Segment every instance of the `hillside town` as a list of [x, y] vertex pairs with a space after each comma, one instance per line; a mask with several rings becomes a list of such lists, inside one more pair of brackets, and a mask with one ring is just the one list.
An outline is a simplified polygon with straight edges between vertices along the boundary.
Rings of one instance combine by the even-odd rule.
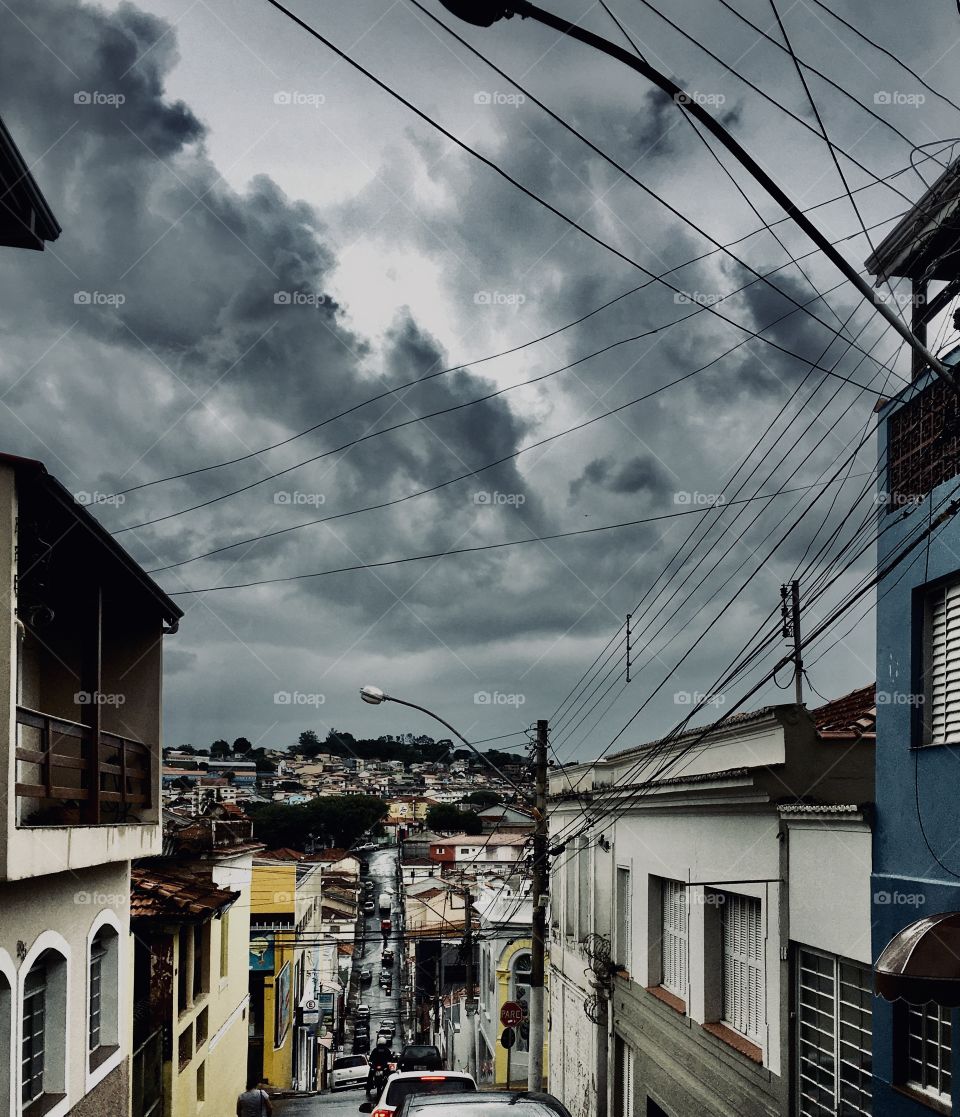
[[[0, 692], [9, 725], [0, 738], [0, 1117], [920, 1117], [960, 1113], [960, 851], [960, 140], [953, 139], [960, 10], [917, 11], [910, 43], [894, 4], [674, 5], [465, 0], [324, 6], [167, 0], [14, 0], [0, 4], [0, 316]], [[583, 329], [598, 348], [576, 357], [565, 332]], [[508, 357], [512, 373], [474, 368]], [[606, 380], [580, 366], [603, 356]], [[587, 431], [587, 449], [555, 440]]]

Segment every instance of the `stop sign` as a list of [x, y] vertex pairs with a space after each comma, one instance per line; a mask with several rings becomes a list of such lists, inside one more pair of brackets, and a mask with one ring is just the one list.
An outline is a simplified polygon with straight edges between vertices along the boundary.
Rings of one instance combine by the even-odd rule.
[[522, 1007], [516, 1002], [509, 1001], [503, 1004], [500, 1011], [500, 1022], [503, 1027], [508, 1028], [514, 1028], [521, 1024], [524, 1017], [524, 1013]]

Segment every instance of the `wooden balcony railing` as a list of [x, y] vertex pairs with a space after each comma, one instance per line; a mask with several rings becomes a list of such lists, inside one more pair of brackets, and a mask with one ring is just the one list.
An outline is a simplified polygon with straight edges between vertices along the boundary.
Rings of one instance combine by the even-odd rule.
[[97, 740], [92, 727], [24, 708], [17, 707], [16, 787], [19, 824], [29, 826], [95, 825], [145, 822], [153, 803], [150, 749], [140, 742], [101, 730]]

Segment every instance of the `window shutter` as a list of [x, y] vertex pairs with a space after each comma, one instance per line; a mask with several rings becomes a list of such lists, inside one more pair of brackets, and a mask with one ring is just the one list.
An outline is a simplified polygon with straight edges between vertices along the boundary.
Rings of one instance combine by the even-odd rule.
[[662, 880], [662, 985], [677, 996], [687, 999], [687, 962], [688, 914], [686, 888], [683, 884], [669, 880]]
[[738, 1032], [758, 1042], [762, 1042], [764, 1025], [763, 938], [760, 901], [754, 898], [726, 893], [722, 911], [724, 976], [723, 999], [724, 1019]]
[[960, 583], [947, 586], [934, 594], [931, 603], [931, 637], [929, 666], [930, 708], [930, 741], [937, 744], [960, 738]]

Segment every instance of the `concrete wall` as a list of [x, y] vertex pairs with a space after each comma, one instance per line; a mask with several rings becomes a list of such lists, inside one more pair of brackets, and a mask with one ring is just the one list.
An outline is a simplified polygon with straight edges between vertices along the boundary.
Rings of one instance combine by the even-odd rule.
[[[121, 863], [67, 873], [58, 873], [23, 882], [3, 884], [0, 906], [0, 973], [10, 985], [8, 1027], [14, 1041], [0, 1051], [7, 1074], [0, 1068], [0, 1083], [11, 1088], [14, 1098], [20, 1098], [20, 1064], [15, 1055], [21, 1048], [22, 986], [35, 960], [47, 949], [57, 951], [65, 960], [65, 985], [62, 993], [52, 996], [48, 1016], [52, 1027], [49, 1054], [52, 1076], [65, 1073], [63, 1084], [67, 1098], [49, 1113], [57, 1117], [67, 1112], [118, 1070], [123, 1078], [119, 1085], [114, 1076], [101, 1093], [106, 1096], [121, 1090], [126, 1107], [126, 1067], [130, 1052], [128, 1028], [123, 1024], [131, 994], [129, 986], [129, 866]], [[89, 946], [99, 927], [109, 925], [116, 933], [116, 985], [117, 1009], [113, 1016], [117, 1051], [93, 1071], [88, 1063]], [[6, 1099], [0, 1099], [0, 1112], [6, 1112]]]

